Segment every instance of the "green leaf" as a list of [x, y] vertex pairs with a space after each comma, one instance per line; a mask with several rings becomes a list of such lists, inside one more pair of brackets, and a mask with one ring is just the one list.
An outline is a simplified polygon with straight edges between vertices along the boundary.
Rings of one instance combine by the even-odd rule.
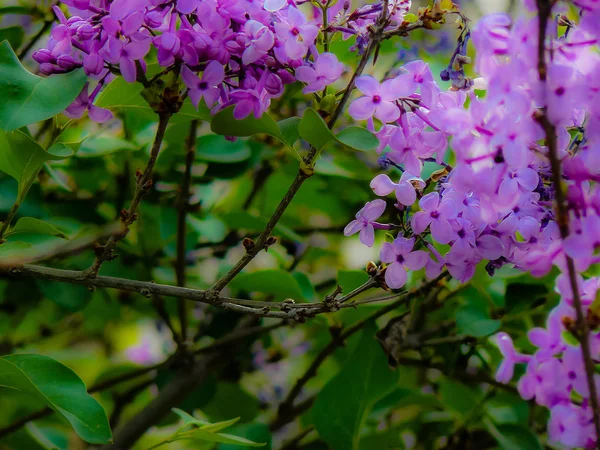
[[196, 143], [196, 158], [204, 161], [224, 163], [232, 163], [244, 161], [251, 157], [251, 151], [244, 141], [238, 140], [233, 142], [229, 141], [220, 135], [205, 135], [197, 138]]
[[201, 427], [201, 430], [211, 432], [217, 432], [230, 427], [236, 423], [240, 420], [240, 416], [236, 418], [211, 424], [207, 424]]
[[486, 400], [484, 406], [486, 414], [497, 424], [521, 424], [526, 425], [530, 414], [530, 407], [527, 401], [523, 400], [519, 395], [507, 392], [498, 392], [493, 397]]
[[82, 144], [89, 136], [89, 134], [77, 129], [68, 129], [62, 132], [48, 150], [48, 153], [55, 155], [65, 154], [69, 154], [69, 156], [74, 153], [78, 152]]
[[231, 444], [246, 447], [261, 447], [265, 446], [265, 443], [258, 443], [245, 438], [223, 433], [215, 433], [201, 429], [193, 430], [186, 433], [182, 433], [171, 440], [169, 442], [180, 440], [185, 440]]
[[19, 185], [18, 190], [17, 202], [20, 203], [23, 199], [36, 178], [39, 171], [46, 161], [63, 159], [72, 155], [74, 151], [63, 148], [54, 148], [52, 153], [47, 152], [28, 135], [19, 130], [8, 132], [4, 132], [0, 130], [0, 170], [17, 180]]
[[379, 140], [369, 131], [364, 128], [356, 126], [350, 126], [339, 132], [336, 136], [337, 140], [347, 146], [356, 150], [365, 151], [373, 150], [379, 145]]
[[25, 34], [22, 26], [11, 26], [10, 27], [2, 28], [0, 30], [0, 42], [7, 40], [12, 48], [16, 48], [20, 47], [23, 41]]
[[502, 321], [496, 320], [492, 320], [490, 316], [489, 306], [490, 300], [481, 292], [473, 287], [470, 287], [463, 291], [464, 305], [457, 310], [456, 315], [457, 328], [459, 333], [475, 337], [482, 337], [490, 335], [497, 331], [500, 327]]
[[83, 70], [79, 69], [67, 74], [54, 75], [47, 78], [38, 77], [25, 69], [19, 61], [7, 40], [0, 43], [0, 128], [9, 131], [14, 130], [26, 125], [50, 118], [64, 110], [77, 96], [81, 91], [87, 79]]
[[301, 300], [305, 300], [302, 289], [296, 279], [287, 271], [275, 269], [269, 269], [267, 270], [261, 270], [254, 272], [241, 274], [232, 281], [230, 286], [234, 288], [250, 292], [261, 292], [274, 295], [276, 301], [281, 301], [287, 298], [291, 298], [297, 301]]
[[284, 142], [288, 147], [292, 148], [300, 136], [299, 133], [299, 125], [302, 119], [298, 117], [291, 117], [282, 120], [277, 123], [280, 129]]
[[[272, 438], [271, 433], [267, 424], [254, 422], [234, 426], [230, 431], [230, 433], [256, 442], [266, 442], [265, 450], [271, 450], [272, 446], [271, 445]], [[218, 450], [240, 450], [241, 446], [234, 444], [223, 444], [225, 443], [219, 445]]]
[[478, 403], [478, 395], [470, 388], [459, 382], [445, 378], [440, 384], [440, 388], [439, 393], [442, 401], [445, 407], [458, 413], [463, 418], [467, 416]]
[[174, 413], [182, 419], [184, 423], [184, 425], [192, 424], [197, 425], [202, 425], [209, 424], [209, 422], [197, 419], [191, 415], [184, 411], [178, 408], [172, 408], [172, 412]]
[[240, 120], [235, 119], [233, 112], [234, 107], [229, 107], [217, 113], [213, 118], [211, 122], [211, 130], [218, 135], [229, 136], [246, 137], [258, 134], [265, 134], [276, 138], [284, 142], [280, 129], [276, 122], [266, 113], [262, 115], [259, 119], [255, 118], [252, 114], [245, 118]]
[[65, 433], [60, 433], [55, 427], [43, 427], [39, 426], [34, 422], [30, 422], [25, 425], [25, 428], [32, 438], [44, 448], [49, 449], [68, 450], [68, 435]]
[[[141, 95], [144, 88], [140, 83], [129, 83], [121, 77], [117, 77], [109, 85], [105, 87], [95, 104], [100, 107], [115, 110], [120, 110], [126, 112], [130, 111], [139, 116], [143, 116], [155, 121], [158, 120], [156, 114]], [[172, 124], [189, 122], [196, 119], [207, 121], [211, 120], [210, 110], [201, 102], [197, 111], [187, 98], [180, 111], [169, 120]]]
[[80, 150], [76, 157], [85, 158], [100, 157], [118, 152], [124, 150], [135, 150], [139, 147], [133, 143], [124, 139], [108, 134], [104, 134], [100, 135], [94, 136], [85, 141], [81, 146]]
[[41, 220], [29, 217], [23, 217], [17, 221], [16, 225], [10, 229], [5, 235], [6, 237], [17, 234], [24, 233], [41, 234], [55, 236], [63, 238], [67, 238], [67, 236], [54, 226]]
[[489, 432], [497, 441], [501, 449], [506, 450], [542, 450], [542, 446], [538, 438], [529, 427], [509, 424], [495, 426], [489, 419], [485, 419], [484, 423]]
[[298, 130], [301, 137], [312, 145], [315, 149], [320, 150], [330, 142], [335, 140], [336, 138], [323, 119], [314, 109], [310, 108], [305, 111], [305, 112], [299, 124]]
[[501, 324], [500, 320], [485, 319], [481, 320], [475, 319], [469, 310], [461, 310], [457, 315], [457, 326], [464, 334], [475, 337], [483, 337], [491, 335], [500, 329]]
[[233, 416], [240, 417], [240, 422], [248, 422], [254, 419], [260, 413], [258, 400], [236, 384], [227, 382], [219, 382], [217, 386], [212, 388], [214, 396], [208, 404], [202, 407], [202, 411], [212, 420], [217, 421], [224, 421], [228, 420]]
[[47, 406], [53, 409], [69, 421], [75, 431], [84, 441], [94, 444], [104, 444], [109, 442], [112, 437], [106, 414], [101, 406], [87, 392], [83, 381], [70, 369], [57, 361], [45, 356], [29, 354], [20, 354], [0, 357], [0, 386], [30, 394]]
[[294, 155], [296, 159], [301, 160], [301, 158], [297, 152], [292, 146], [297, 139], [297, 130], [295, 129], [300, 120], [294, 117], [283, 120], [277, 124], [268, 113], [264, 113], [258, 120], [252, 115], [240, 120], [235, 119], [233, 112], [234, 107], [229, 107], [219, 112], [212, 118], [211, 125], [211, 130], [216, 134], [226, 136], [248, 137], [258, 134], [265, 134], [274, 137], [285, 145]]
[[374, 339], [375, 328], [372, 324], [363, 331], [359, 342], [355, 350], [339, 373], [327, 383], [318, 395], [312, 410], [312, 421], [315, 425], [322, 439], [334, 450], [358, 450], [360, 431], [368, 413], [377, 401], [393, 390], [397, 382], [397, 376], [388, 366], [385, 356]]
[[[258, 443], [242, 437], [218, 432], [235, 424], [240, 418], [236, 418], [215, 423], [209, 423], [196, 419], [192, 416], [184, 411], [173, 407], [172, 411], [180, 417], [184, 423], [172, 437], [151, 447], [151, 449], [157, 448], [169, 443], [183, 440], [190, 441], [210, 442], [239, 445], [245, 447], [261, 447], [265, 445], [264, 443]], [[196, 428], [186, 431], [182, 431], [190, 425], [196, 426]]]
[[526, 310], [531, 308], [533, 303], [540, 299], [545, 297], [548, 293], [547, 287], [542, 284], [521, 283], [517, 282], [508, 284], [506, 288], [505, 301], [505, 306], [506, 312], [515, 313]]

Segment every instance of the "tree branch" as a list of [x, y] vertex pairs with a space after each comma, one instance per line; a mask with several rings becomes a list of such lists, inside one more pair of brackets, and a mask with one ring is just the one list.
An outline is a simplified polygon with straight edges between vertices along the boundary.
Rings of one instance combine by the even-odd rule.
[[[176, 278], [177, 285], [182, 287], [185, 286], [186, 250], [186, 220], [189, 204], [191, 177], [192, 167], [195, 159], [196, 145], [196, 137], [198, 125], [198, 120], [193, 120], [190, 125], [189, 135], [186, 141], [185, 169], [177, 205], [178, 209], [177, 226], [177, 254], [175, 266]], [[187, 315], [186, 304], [183, 298], [178, 298], [178, 312], [181, 330], [181, 339], [184, 343], [187, 338]]]
[[[573, 259], [565, 253], [568, 277], [573, 295], [573, 303], [576, 313], [576, 323], [579, 331], [578, 335], [581, 345], [585, 366], [586, 378], [590, 394], [589, 396], [593, 414], [593, 419], [596, 435], [596, 445], [600, 450], [600, 406], [598, 400], [596, 385], [594, 381], [595, 365], [592, 357], [589, 339], [589, 327], [583, 309], [577, 281], [577, 275]], [[558, 140], [556, 127], [549, 119], [547, 113], [547, 104], [544, 104], [540, 114], [537, 118], [545, 132], [549, 159], [551, 164], [553, 185], [555, 190], [556, 210], [556, 220], [560, 230], [561, 238], [563, 242], [569, 235], [569, 217], [566, 205], [567, 200], [562, 184], [562, 171], [561, 162], [558, 152]], [[537, 0], [537, 5], [539, 16], [538, 43], [538, 74], [545, 94], [547, 90], [546, 83], [547, 74], [546, 51], [545, 43], [547, 27], [552, 14], [553, 0]]]
[[284, 425], [293, 419], [293, 417], [286, 421], [282, 418], [290, 415], [290, 411], [294, 411], [294, 402], [301, 392], [303, 388], [310, 379], [317, 375], [318, 369], [329, 356], [351, 336], [360, 330], [369, 323], [407, 303], [412, 299], [432, 289], [427, 298], [436, 297], [443, 288], [439, 284], [445, 276], [444, 276], [430, 282], [408, 293], [404, 293], [402, 298], [380, 309], [355, 323], [330, 341], [316, 356], [309, 367], [304, 373], [296, 382], [278, 409], [278, 416], [275, 420], [279, 427]]
[[[8, 267], [0, 266], [0, 276], [11, 277], [30, 277], [82, 285], [95, 288], [108, 288], [137, 293], [149, 298], [156, 295], [186, 299], [211, 305], [226, 310], [263, 317], [268, 317], [299, 321], [303, 321], [318, 314], [335, 311], [340, 308], [354, 307], [364, 303], [371, 303], [391, 299], [387, 296], [371, 298], [362, 301], [331, 305], [328, 301], [309, 303], [294, 303], [291, 299], [281, 302], [273, 302], [239, 299], [226, 297], [219, 295], [216, 299], [209, 296], [209, 291], [154, 283], [107, 276], [97, 276], [93, 278], [86, 278], [85, 272], [53, 268], [27, 264], [22, 266]], [[364, 288], [359, 288], [342, 298], [349, 300], [364, 291]], [[370, 280], [365, 284], [370, 284]]]
[[[256, 242], [245, 254], [231, 270], [214, 284], [210, 289], [211, 295], [215, 296], [237, 276], [256, 256], [261, 251], [269, 246], [272, 241], [271, 233], [279, 221], [281, 217], [304, 182], [313, 175], [315, 162], [318, 155], [318, 150], [311, 146], [310, 150], [304, 159], [299, 171], [287, 192], [273, 214]], [[330, 130], [335, 124], [339, 118], [347, 102], [354, 87], [356, 78], [361, 75], [369, 59], [383, 38], [383, 31], [386, 25], [380, 23], [376, 29], [372, 34], [370, 42], [361, 59], [348, 84], [342, 97], [328, 123]]]
[[137, 209], [142, 199], [146, 193], [152, 187], [152, 174], [162, 143], [167, 126], [172, 115], [170, 112], [161, 112], [159, 115], [159, 121], [154, 141], [152, 146], [149, 160], [143, 173], [137, 175], [136, 190], [129, 209], [122, 212], [121, 219], [124, 225], [124, 230], [119, 235], [111, 237], [101, 249], [98, 249], [97, 255], [94, 262], [85, 272], [85, 277], [90, 278], [96, 277], [101, 266], [105, 261], [114, 259], [113, 251], [119, 241], [126, 237], [129, 231], [131, 225], [137, 218]]

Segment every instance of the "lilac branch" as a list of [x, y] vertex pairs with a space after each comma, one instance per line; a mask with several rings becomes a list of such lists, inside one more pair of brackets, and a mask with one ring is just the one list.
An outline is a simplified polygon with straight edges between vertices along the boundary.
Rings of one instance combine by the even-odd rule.
[[[573, 296], [573, 305], [576, 312], [577, 336], [581, 344], [590, 399], [597, 442], [596, 446], [600, 449], [600, 406], [598, 400], [596, 385], [594, 381], [595, 365], [592, 357], [589, 339], [589, 326], [584, 315], [580, 294], [577, 282], [577, 275], [573, 259], [565, 254], [568, 276]], [[556, 127], [547, 116], [546, 106], [545, 104], [536, 118], [544, 130], [546, 137], [546, 143], [552, 171], [552, 180], [555, 192], [556, 206], [556, 221], [559, 227], [562, 241], [569, 237], [569, 216], [566, 207], [566, 197], [562, 183], [562, 173], [561, 162], [558, 152], [558, 139]], [[536, 0], [539, 16], [538, 45], [538, 72], [540, 80], [545, 90], [547, 75], [546, 49], [545, 45], [547, 26], [551, 17], [554, 0]]]

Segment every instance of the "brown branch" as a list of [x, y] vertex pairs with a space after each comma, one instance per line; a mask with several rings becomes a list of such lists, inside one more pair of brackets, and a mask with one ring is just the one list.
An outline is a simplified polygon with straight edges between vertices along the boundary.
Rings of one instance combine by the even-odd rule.
[[299, 443], [308, 435], [315, 430], [314, 425], [310, 425], [295, 436], [289, 440], [284, 443], [280, 450], [293, 450], [297, 449]]
[[[177, 254], [175, 266], [176, 280], [178, 286], [185, 287], [186, 249], [186, 219], [189, 208], [189, 203], [192, 167], [195, 159], [196, 145], [196, 139], [198, 124], [198, 120], [193, 120], [190, 125], [189, 134], [186, 141], [185, 170], [179, 197], [177, 204], [178, 209], [177, 226]], [[186, 303], [183, 298], [178, 298], [178, 312], [180, 323], [182, 343], [187, 340], [187, 316]]]
[[[318, 369], [329, 356], [351, 336], [360, 330], [369, 323], [407, 303], [412, 299], [433, 288], [428, 297], [430, 298], [438, 295], [442, 288], [439, 285], [444, 276], [426, 284], [408, 293], [404, 293], [402, 298], [384, 307], [362, 319], [357, 322], [332, 339], [316, 356], [309, 367], [304, 373], [296, 382], [278, 409], [278, 416], [275, 420], [279, 426], [283, 426], [295, 417], [291, 417], [290, 412], [294, 410], [294, 403], [296, 399], [301, 393], [303, 388], [310, 379], [317, 375]], [[283, 420], [282, 417], [290, 417], [289, 421]]]
[[[573, 259], [565, 254], [568, 276], [573, 296], [573, 303], [576, 313], [576, 323], [579, 331], [578, 336], [581, 344], [585, 368], [587, 382], [590, 393], [589, 397], [593, 413], [593, 419], [596, 435], [596, 445], [600, 450], [600, 406], [598, 400], [596, 385], [594, 381], [595, 365], [591, 352], [589, 337], [589, 327], [583, 309], [577, 281], [577, 275]], [[562, 171], [561, 162], [558, 152], [558, 140], [556, 127], [547, 116], [547, 107], [545, 103], [540, 113], [536, 118], [543, 128], [546, 135], [546, 142], [552, 173], [552, 180], [555, 191], [556, 208], [556, 220], [559, 227], [562, 241], [569, 237], [569, 217], [566, 205], [567, 200], [562, 184]], [[545, 43], [547, 26], [551, 17], [554, 0], [537, 0], [537, 5], [539, 16], [538, 43], [538, 75], [546, 93], [547, 91], [546, 82], [547, 74], [546, 51]]]
[[242, 209], [247, 210], [251, 205], [253, 201], [256, 197], [267, 180], [274, 170], [273, 166], [269, 160], [264, 160], [259, 168], [254, 175], [252, 188], [248, 196], [245, 200], [243, 204]]
[[208, 375], [216, 370], [215, 366], [218, 362], [218, 357], [224, 356], [213, 354], [207, 356], [202, 360], [195, 363], [190, 369], [179, 374], [160, 391], [159, 395], [152, 400], [145, 408], [125, 424], [115, 430], [113, 443], [100, 447], [105, 450], [118, 450], [130, 448], [145, 432], [150, 427], [160, 422], [170, 411], [174, 407], [178, 406], [189, 394], [193, 390], [202, 384]]
[[94, 262], [85, 272], [86, 278], [92, 278], [96, 277], [101, 266], [105, 261], [114, 259], [113, 251], [119, 241], [123, 239], [127, 236], [131, 225], [137, 218], [137, 209], [142, 199], [152, 186], [152, 173], [161, 147], [165, 132], [172, 114], [169, 112], [161, 112], [159, 115], [159, 121], [154, 141], [152, 146], [149, 160], [143, 173], [137, 175], [136, 189], [129, 209], [122, 212], [121, 218], [125, 229], [118, 235], [110, 238], [102, 248], [98, 251]]
[[[291, 185], [273, 214], [255, 244], [247, 250], [245, 254], [231, 270], [214, 284], [210, 289], [211, 295], [215, 296], [237, 276], [256, 256], [259, 252], [267, 248], [272, 242], [271, 233], [298, 191], [305, 181], [313, 175], [314, 167], [319, 151], [312, 146], [304, 159], [299, 171]], [[361, 75], [368, 61], [383, 38], [383, 31], [386, 23], [379, 23], [377, 28], [372, 33], [370, 42], [363, 54], [361, 59], [348, 84], [342, 97], [328, 123], [330, 130], [334, 126], [341, 114], [354, 88], [356, 78]]]
[[[291, 298], [281, 302], [273, 302], [232, 298], [219, 295], [216, 299], [210, 296], [208, 290], [200, 290], [151, 282], [104, 276], [98, 276], [94, 278], [86, 278], [83, 271], [66, 270], [34, 265], [27, 265], [12, 267], [4, 267], [0, 266], [0, 277], [32, 277], [52, 281], [83, 285], [93, 288], [107, 288], [137, 293], [149, 298], [155, 295], [185, 299], [211, 305], [225, 310], [262, 317], [267, 317], [299, 321], [302, 322], [319, 314], [336, 311], [341, 308], [355, 307], [361, 304], [379, 302], [389, 300], [390, 296], [382, 296], [341, 304], [337, 301], [331, 302], [327, 296], [323, 302], [305, 303], [295, 303]], [[366, 290], [361, 287], [343, 297], [344, 301], [349, 300]], [[364, 284], [371, 288], [372, 279]]]

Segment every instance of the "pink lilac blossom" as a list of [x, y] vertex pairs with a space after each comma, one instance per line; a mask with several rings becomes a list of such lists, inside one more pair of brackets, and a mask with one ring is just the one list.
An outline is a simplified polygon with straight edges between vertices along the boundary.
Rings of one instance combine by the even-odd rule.
[[[334, 82], [342, 75], [344, 66], [330, 53], [318, 54], [316, 40], [323, 23], [316, 17], [310, 17], [298, 8], [294, 0], [281, 1], [199, 0], [90, 0], [65, 0], [70, 18], [57, 5], [53, 8], [59, 22], [53, 27], [47, 47], [34, 52], [33, 57], [39, 64], [42, 74], [63, 73], [82, 68], [88, 76], [99, 80], [99, 90], [112, 79], [111, 73], [119, 72], [127, 82], [145, 81], [147, 68], [146, 59], [152, 47], [156, 48], [156, 58], [159, 65], [168, 69], [179, 69], [185, 85], [182, 94], [188, 96], [197, 108], [202, 99], [214, 113], [227, 106], [236, 104], [235, 117], [241, 119], [251, 114], [259, 118], [268, 108], [272, 99], [281, 96], [285, 84], [301, 81], [306, 83], [305, 93], [315, 92]], [[83, 93], [67, 113], [77, 115], [88, 100]], [[108, 116], [89, 106], [91, 119], [108, 120]]]
[[[377, 132], [381, 167], [387, 172], [378, 174], [370, 183], [375, 195], [383, 197], [394, 194], [398, 203], [381, 203], [376, 217], [364, 217], [363, 209], [344, 234], [367, 230], [361, 241], [372, 246], [375, 229], [400, 230], [393, 243], [386, 243], [380, 248], [386, 283], [391, 289], [405, 285], [408, 271], [425, 267], [427, 277], [435, 278], [444, 268], [462, 283], [473, 277], [477, 265], [483, 263], [490, 276], [506, 265], [539, 277], [548, 274], [554, 266], [561, 272], [554, 285], [562, 301], [551, 311], [544, 326], [531, 329], [527, 337], [536, 350], [530, 355], [517, 352], [509, 335], [503, 332], [494, 337], [503, 357], [495, 378], [505, 384], [513, 379], [516, 365], [525, 365], [525, 371], [516, 384], [522, 397], [550, 409], [549, 439], [568, 448], [596, 448], [598, 438], [594, 430], [590, 395], [581, 347], [568, 338], [576, 317], [565, 257], [573, 258], [584, 317], [596, 317], [592, 307], [600, 286], [600, 278], [589, 270], [599, 263], [600, 230], [600, 74], [600, 1], [573, 1], [583, 11], [579, 24], [550, 22], [546, 44], [547, 82], [540, 83], [537, 63], [538, 43], [538, 20], [534, 1], [526, 1], [526, 9], [531, 12], [515, 21], [505, 13], [484, 17], [471, 31], [464, 27], [448, 67], [439, 75], [453, 84], [449, 91], [441, 92], [428, 66], [421, 61], [406, 64], [392, 77], [381, 82], [366, 75], [356, 81], [362, 95], [349, 106], [349, 113], [356, 121], [377, 119], [383, 124]], [[542, 108], [557, 131], [557, 141], [568, 205], [570, 236], [562, 241], [554, 209], [555, 196], [545, 131], [538, 121]], [[484, 78], [476, 83], [464, 74], [464, 65], [470, 63], [465, 47], [472, 37], [476, 52], [474, 67]], [[589, 336], [593, 364], [600, 364], [600, 332], [594, 319]], [[449, 142], [454, 154], [453, 168], [444, 162]], [[440, 167], [427, 179], [423, 167], [434, 162]], [[369, 227], [379, 216], [401, 218]], [[412, 267], [409, 256], [417, 252], [426, 254]], [[554, 6], [556, 14], [565, 11], [563, 1]], [[593, 376], [600, 393], [600, 373]]]

